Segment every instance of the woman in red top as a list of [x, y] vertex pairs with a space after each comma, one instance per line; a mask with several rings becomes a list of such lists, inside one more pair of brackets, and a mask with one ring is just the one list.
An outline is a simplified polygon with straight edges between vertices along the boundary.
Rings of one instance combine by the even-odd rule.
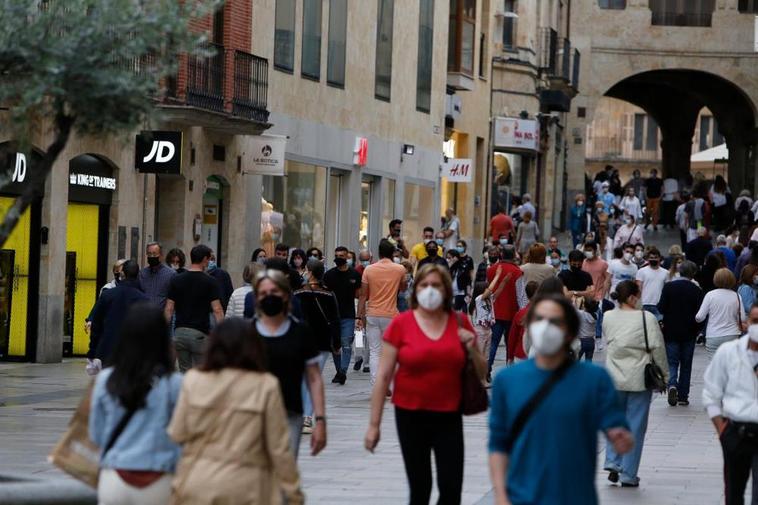
[[372, 393], [370, 424], [365, 437], [366, 449], [373, 452], [380, 438], [380, 427], [386, 392], [394, 378], [393, 400], [398, 434], [410, 489], [410, 505], [429, 504], [432, 483], [431, 452], [434, 452], [438, 476], [439, 504], [460, 504], [463, 474], [463, 429], [460, 409], [462, 393], [462, 372], [467, 358], [464, 349], [466, 345], [483, 379], [486, 369], [486, 363], [475, 345], [473, 328], [466, 317], [452, 310], [452, 283], [448, 270], [430, 263], [419, 270], [410, 301], [412, 310], [400, 314], [393, 319], [385, 333], [377, 380]]

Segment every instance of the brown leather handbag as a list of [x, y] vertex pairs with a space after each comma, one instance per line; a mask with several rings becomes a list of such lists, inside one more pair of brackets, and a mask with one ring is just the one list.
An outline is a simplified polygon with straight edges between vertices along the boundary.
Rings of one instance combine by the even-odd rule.
[[[468, 347], [462, 343], [463, 348], [466, 355], [466, 361], [462, 373], [462, 380], [461, 413], [466, 416], [478, 414], [487, 411], [489, 404], [489, 400], [486, 389], [482, 383], [483, 377], [477, 367], [474, 360], [482, 356], [473, 354], [479, 352], [476, 346]], [[463, 329], [461, 313], [455, 313], [459, 331]]]

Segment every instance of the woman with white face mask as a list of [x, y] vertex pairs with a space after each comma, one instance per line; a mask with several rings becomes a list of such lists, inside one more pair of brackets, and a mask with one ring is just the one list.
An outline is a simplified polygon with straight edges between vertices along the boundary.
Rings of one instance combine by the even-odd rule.
[[655, 315], [647, 311], [642, 311], [640, 287], [633, 281], [621, 281], [611, 297], [618, 302], [619, 307], [604, 314], [603, 333], [607, 343], [606, 368], [613, 379], [623, 408], [636, 442], [635, 448], [630, 452], [622, 456], [611, 446], [606, 447], [606, 458], [604, 467], [609, 473], [608, 479], [614, 483], [621, 481], [622, 487], [639, 487], [638, 473], [647, 426], [652, 392], [645, 387], [645, 366], [653, 360], [661, 369], [667, 384], [669, 379], [669, 371], [665, 345], [661, 331]]
[[[569, 351], [571, 343], [577, 336], [580, 323], [574, 307], [562, 293], [536, 294], [524, 323], [537, 356], [499, 372], [493, 382], [490, 418], [489, 463], [496, 504], [523, 503], [596, 505], [598, 501], [595, 486], [597, 443], [597, 431], [603, 431], [608, 438], [608, 443], [621, 453], [628, 451], [633, 443], [611, 379], [605, 370], [588, 362], [572, 362]], [[571, 465], [564, 464], [570, 458]]]
[[428, 504], [431, 493], [431, 453], [434, 452], [438, 477], [439, 503], [460, 504], [463, 478], [463, 432], [461, 411], [462, 389], [462, 373], [469, 353], [482, 380], [486, 374], [486, 362], [476, 347], [473, 327], [466, 316], [453, 311], [452, 281], [447, 269], [439, 265], [431, 264], [418, 269], [410, 301], [411, 309], [396, 316], [385, 331], [377, 379], [372, 393], [370, 422], [365, 438], [365, 448], [373, 453], [379, 441], [381, 422], [386, 393], [394, 379], [393, 401], [398, 435], [410, 488], [410, 504]]

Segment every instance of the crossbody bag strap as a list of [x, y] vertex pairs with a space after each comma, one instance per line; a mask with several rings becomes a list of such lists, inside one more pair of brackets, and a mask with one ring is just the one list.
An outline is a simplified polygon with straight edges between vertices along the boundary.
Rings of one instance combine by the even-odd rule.
[[645, 340], [645, 343], [646, 351], [649, 355], [651, 352], [649, 345], [648, 334], [646, 323], [646, 317], [645, 312], [643, 309], [642, 312], [643, 327]]
[[742, 310], [741, 303], [741, 299], [739, 293], [736, 293], [738, 300], [737, 308], [738, 318], [738, 330], [741, 335], [742, 332], [742, 321], [741, 314]]
[[538, 407], [548, 395], [553, 388], [561, 379], [574, 362], [568, 357], [545, 381], [529, 400], [517, 415], [515, 419], [506, 442], [506, 452], [510, 452], [515, 442], [523, 430], [528, 420]]
[[101, 458], [105, 456], [108, 452], [115, 444], [115, 443], [126, 427], [131, 419], [138, 409], [128, 409], [122, 417], [111, 434], [103, 450]]

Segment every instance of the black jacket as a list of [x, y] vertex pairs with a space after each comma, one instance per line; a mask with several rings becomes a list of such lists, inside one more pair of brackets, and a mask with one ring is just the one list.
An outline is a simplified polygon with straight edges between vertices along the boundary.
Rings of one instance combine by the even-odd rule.
[[220, 268], [215, 268], [215, 269], [208, 271], [209, 275], [216, 279], [219, 284], [220, 302], [225, 313], [226, 311], [229, 300], [234, 290], [230, 275], [224, 270]]
[[665, 284], [657, 307], [663, 317], [663, 332], [665, 341], [678, 342], [696, 339], [700, 325], [695, 321], [695, 316], [703, 300], [703, 291], [692, 282], [686, 279], [678, 279]]
[[339, 350], [341, 346], [341, 335], [340, 320], [337, 300], [333, 292], [325, 290], [306, 288], [294, 292], [294, 299], [299, 302], [303, 317], [314, 337], [317, 349], [322, 352]]
[[90, 346], [88, 354], [89, 359], [99, 358], [105, 367], [110, 363], [111, 355], [116, 346], [121, 326], [130, 307], [137, 302], [149, 300], [146, 294], [140, 290], [138, 280], [123, 280], [114, 288], [105, 290], [98, 299], [91, 313], [91, 319], [92, 325], [90, 335]]

